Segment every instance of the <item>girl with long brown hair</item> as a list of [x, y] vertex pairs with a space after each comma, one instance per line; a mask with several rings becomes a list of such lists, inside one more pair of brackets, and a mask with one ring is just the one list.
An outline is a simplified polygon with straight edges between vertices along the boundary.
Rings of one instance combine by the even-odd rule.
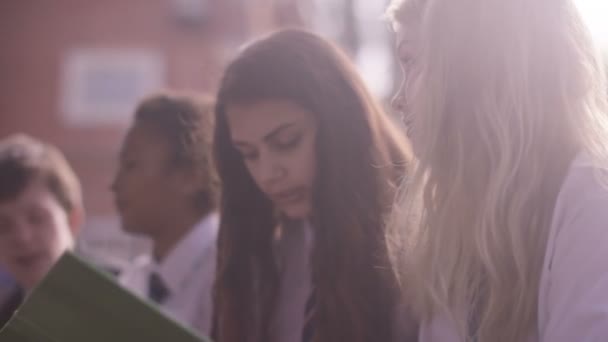
[[387, 250], [384, 239], [384, 220], [411, 153], [408, 141], [372, 97], [346, 56], [332, 44], [313, 34], [296, 30], [284, 30], [251, 44], [228, 66], [222, 81], [217, 101], [215, 146], [217, 163], [223, 189], [217, 277], [215, 289], [215, 338], [221, 342], [266, 341], [350, 341], [390, 341], [393, 337], [393, 322], [397, 304], [396, 280], [390, 270]]

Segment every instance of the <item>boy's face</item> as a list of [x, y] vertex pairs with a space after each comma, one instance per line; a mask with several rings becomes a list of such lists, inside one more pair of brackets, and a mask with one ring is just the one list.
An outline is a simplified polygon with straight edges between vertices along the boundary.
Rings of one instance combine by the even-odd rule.
[[0, 261], [25, 289], [31, 289], [41, 280], [65, 251], [72, 248], [74, 244], [74, 236], [77, 226], [75, 218], [67, 214], [65, 210], [41, 180], [33, 180], [14, 201], [0, 202]]

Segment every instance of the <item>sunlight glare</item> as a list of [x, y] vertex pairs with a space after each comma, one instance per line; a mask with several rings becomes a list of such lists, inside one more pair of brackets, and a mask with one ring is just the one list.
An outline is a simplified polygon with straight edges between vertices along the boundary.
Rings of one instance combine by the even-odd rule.
[[576, 0], [576, 3], [582, 15], [595, 39], [603, 50], [608, 50], [608, 0]]

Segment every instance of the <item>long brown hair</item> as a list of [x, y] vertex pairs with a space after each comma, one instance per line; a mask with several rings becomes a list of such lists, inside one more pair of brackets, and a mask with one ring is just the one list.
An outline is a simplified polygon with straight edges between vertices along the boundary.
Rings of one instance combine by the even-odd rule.
[[408, 141], [372, 97], [347, 57], [334, 45], [312, 33], [296, 30], [283, 30], [251, 44], [230, 64], [223, 78], [217, 100], [215, 146], [218, 169], [223, 186], [217, 278], [215, 288], [215, 338], [223, 342], [266, 341], [270, 339], [270, 322], [275, 306], [279, 281], [273, 247], [278, 225], [271, 203], [257, 187], [231, 142], [225, 109], [228, 104], [245, 104], [277, 99], [290, 101], [316, 114], [319, 130], [317, 140], [317, 168], [314, 188], [312, 224], [315, 230], [312, 271], [317, 300], [315, 341], [386, 341], [390, 339], [396, 300], [396, 281], [390, 271], [388, 254], [384, 238], [384, 219], [389, 210], [396, 186], [410, 157], [410, 149]]

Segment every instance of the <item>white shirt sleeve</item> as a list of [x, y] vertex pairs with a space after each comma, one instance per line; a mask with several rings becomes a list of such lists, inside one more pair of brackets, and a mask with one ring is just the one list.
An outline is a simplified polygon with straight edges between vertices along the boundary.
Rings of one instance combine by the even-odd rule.
[[545, 284], [541, 288], [541, 305], [539, 333], [541, 342], [608, 342], [608, 191], [592, 178], [592, 172], [584, 172], [580, 177], [576, 177], [575, 185], [565, 195], [564, 201], [558, 202], [555, 210], [553, 236], [549, 241], [547, 248], [548, 264], [547, 275], [544, 279]]

